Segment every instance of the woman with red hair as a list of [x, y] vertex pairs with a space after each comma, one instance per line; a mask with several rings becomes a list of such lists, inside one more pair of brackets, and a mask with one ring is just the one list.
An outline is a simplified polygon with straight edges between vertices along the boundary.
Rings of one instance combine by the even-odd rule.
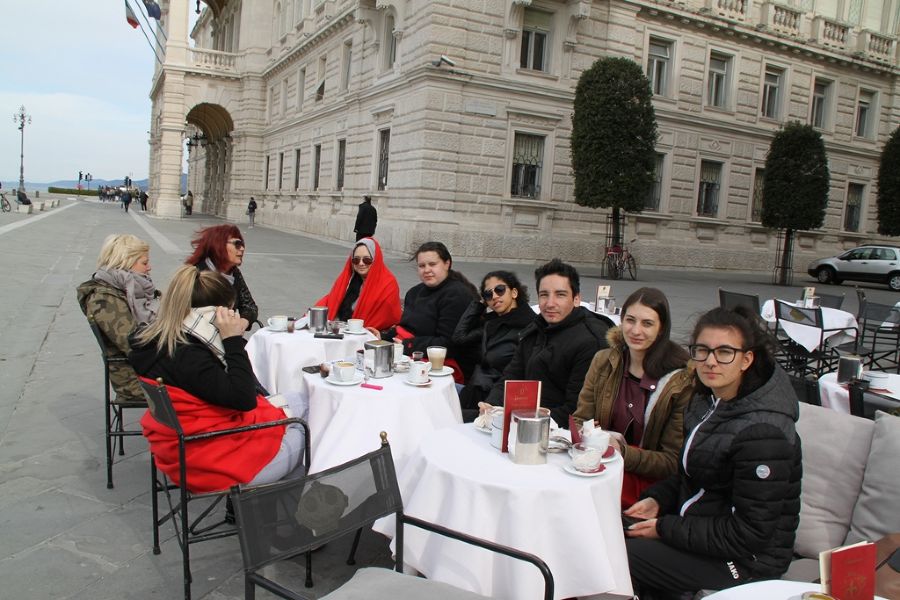
[[335, 281], [329, 293], [317, 302], [317, 306], [328, 306], [328, 319], [345, 321], [350, 318], [363, 319], [366, 327], [378, 330], [387, 329], [399, 322], [401, 315], [401, 308], [398, 283], [395, 277], [385, 264], [381, 248], [373, 238], [367, 237], [357, 241], [346, 262], [343, 269]]
[[224, 224], [200, 229], [191, 243], [194, 250], [184, 263], [195, 266], [199, 270], [217, 272], [224, 276], [234, 288], [237, 298], [234, 308], [247, 323], [245, 329], [249, 330], [250, 326], [258, 319], [258, 308], [238, 267], [241, 265], [246, 246], [240, 230], [234, 225]]

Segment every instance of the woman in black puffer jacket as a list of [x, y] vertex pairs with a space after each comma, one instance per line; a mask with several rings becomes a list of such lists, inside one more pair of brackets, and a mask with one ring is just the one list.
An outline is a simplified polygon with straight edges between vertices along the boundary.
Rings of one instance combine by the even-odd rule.
[[689, 353], [696, 366], [697, 390], [684, 415], [685, 440], [680, 453], [679, 472], [645, 491], [642, 499], [624, 513], [641, 521], [627, 530], [627, 547], [632, 580], [641, 599], [679, 598], [685, 592], [732, 587], [751, 580], [779, 578], [790, 564], [800, 508], [801, 448], [794, 426], [798, 416], [798, 403], [787, 375], [774, 362], [769, 338], [759, 327], [757, 317], [739, 308], [731, 311], [717, 307], [700, 318], [695, 328]]
[[481, 286], [482, 300], [473, 300], [461, 318], [452, 337], [454, 345], [461, 348], [480, 348], [479, 360], [465, 386], [460, 393], [460, 401], [465, 421], [472, 421], [478, 414], [478, 403], [486, 398], [494, 384], [503, 378], [503, 371], [512, 358], [519, 341], [519, 332], [535, 319], [535, 313], [530, 307], [527, 289], [513, 272], [505, 271], [492, 271], [484, 276]]

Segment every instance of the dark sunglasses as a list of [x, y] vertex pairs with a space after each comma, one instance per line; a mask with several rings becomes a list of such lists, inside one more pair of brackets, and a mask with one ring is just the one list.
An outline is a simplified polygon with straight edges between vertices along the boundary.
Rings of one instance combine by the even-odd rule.
[[500, 284], [491, 289], [487, 289], [483, 291], [481, 295], [484, 300], [488, 301], [492, 299], [495, 292], [498, 297], [502, 297], [508, 290], [508, 286], [504, 284]]
[[241, 249], [246, 247], [244, 246], [246, 246], [244, 241], [239, 239], [236, 239], [232, 240], [228, 240], [227, 244], [228, 243], [231, 244], [237, 249]]
[[373, 258], [368, 256], [363, 257], [359, 257], [353, 256], [351, 261], [354, 265], [358, 265], [362, 263], [368, 266], [373, 263]]

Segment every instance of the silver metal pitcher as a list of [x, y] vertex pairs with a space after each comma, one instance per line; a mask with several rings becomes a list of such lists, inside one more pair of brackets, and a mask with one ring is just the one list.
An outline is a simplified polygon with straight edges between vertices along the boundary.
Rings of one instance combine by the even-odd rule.
[[327, 323], [328, 309], [327, 307], [316, 306], [309, 309], [309, 329], [315, 333], [321, 333], [325, 332]]
[[550, 420], [549, 412], [538, 409], [513, 411], [511, 415], [509, 454], [514, 463], [528, 465], [545, 464], [547, 460], [547, 451], [549, 438]]
[[388, 341], [380, 340], [366, 341], [364, 345], [365, 361], [365, 371], [368, 376], [374, 378], [383, 378], [392, 376], [393, 348], [393, 343]]

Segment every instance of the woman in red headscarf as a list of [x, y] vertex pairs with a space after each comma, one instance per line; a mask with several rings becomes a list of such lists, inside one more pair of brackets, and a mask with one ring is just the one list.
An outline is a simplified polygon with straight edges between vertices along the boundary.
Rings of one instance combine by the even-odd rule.
[[328, 319], [345, 321], [351, 318], [363, 319], [366, 327], [381, 330], [390, 328], [399, 322], [401, 315], [401, 307], [398, 282], [385, 263], [380, 246], [374, 239], [366, 237], [357, 241], [340, 274], [334, 283], [329, 293], [317, 302], [317, 306], [328, 306]]

